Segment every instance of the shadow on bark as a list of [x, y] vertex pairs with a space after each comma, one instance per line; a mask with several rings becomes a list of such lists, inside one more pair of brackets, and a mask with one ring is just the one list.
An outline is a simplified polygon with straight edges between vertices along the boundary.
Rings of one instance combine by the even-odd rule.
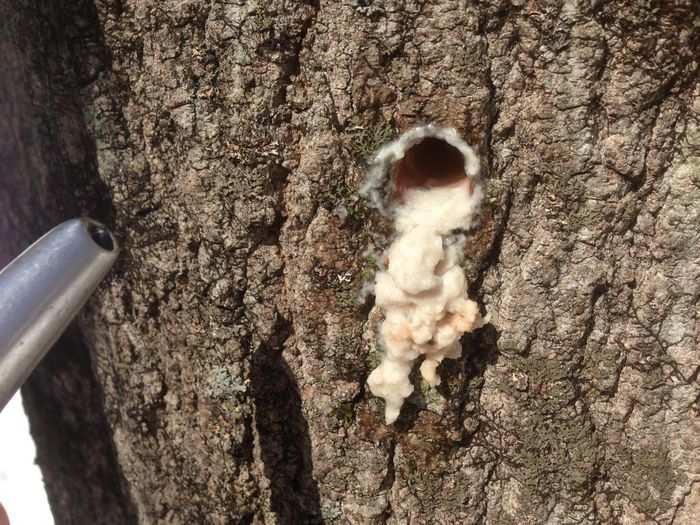
[[271, 498], [271, 509], [277, 516], [281, 525], [314, 525], [323, 523], [317, 482], [314, 480], [309, 429], [301, 409], [301, 399], [293, 373], [279, 351], [262, 345], [253, 355], [251, 376], [256, 415], [256, 428], [259, 436], [261, 452], [265, 473], [270, 482]]
[[125, 491], [110, 437], [111, 433], [103, 409], [101, 390], [93, 376], [89, 352], [77, 327], [71, 326], [47, 355], [22, 390], [25, 407], [31, 415], [31, 431], [37, 446], [37, 462], [41, 466], [50, 503], [57, 525], [65, 523], [118, 524], [137, 524], [135, 510]]
[[[82, 0], [69, 5], [63, 2], [41, 5], [34, 2], [0, 4], [0, 14], [9, 19], [6, 33], [0, 36], [0, 41], [7, 51], [7, 74], [0, 77], [0, 115], [8, 132], [0, 135], [0, 156], [6, 168], [1, 181], [0, 193], [11, 196], [3, 210], [8, 220], [0, 225], [0, 238], [7, 240], [0, 263], [6, 262], [51, 228], [70, 218], [87, 214], [111, 226], [113, 210], [110, 192], [98, 175], [95, 143], [87, 131], [79, 97], [80, 87], [88, 82], [84, 77], [84, 48], [92, 49], [99, 26], [94, 5]], [[80, 331], [74, 324], [54, 346], [23, 387], [22, 394], [52, 510], [57, 525], [86, 523], [107, 525], [136, 523], [135, 510], [126, 490], [113, 447], [111, 432], [104, 411], [101, 387], [93, 375], [90, 352]]]

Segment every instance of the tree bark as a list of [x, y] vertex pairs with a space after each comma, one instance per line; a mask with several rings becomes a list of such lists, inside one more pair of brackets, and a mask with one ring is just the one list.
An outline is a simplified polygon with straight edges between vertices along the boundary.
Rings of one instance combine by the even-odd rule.
[[[3, 1], [2, 49], [12, 72], [0, 80], [6, 102], [0, 100], [3, 159], [14, 158], [3, 177], [20, 188], [11, 194], [0, 185], [1, 227], [13, 232], [13, 251], [48, 223], [79, 212], [108, 222], [123, 245], [117, 268], [90, 304], [59, 355], [47, 361], [24, 390], [57, 523], [222, 524], [694, 524], [700, 512], [699, 338], [700, 256], [700, 4], [692, 0], [652, 0], [318, 1], [84, 0], [47, 7], [35, 0]], [[423, 121], [454, 127], [480, 152], [487, 193], [481, 225], [470, 237], [465, 265], [471, 293], [490, 315], [490, 325], [465, 338], [462, 359], [443, 362], [438, 390], [420, 384], [393, 426], [383, 425], [383, 406], [364, 386], [379, 357], [375, 334], [380, 312], [355, 298], [374, 270], [370, 251], [387, 247], [391, 226], [357, 197], [368, 155], [395, 134]], [[73, 447], [56, 445], [48, 436], [67, 430]]]

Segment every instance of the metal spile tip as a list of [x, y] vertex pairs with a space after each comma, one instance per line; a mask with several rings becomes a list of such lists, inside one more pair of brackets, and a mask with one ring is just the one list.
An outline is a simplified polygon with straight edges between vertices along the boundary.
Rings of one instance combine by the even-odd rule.
[[108, 272], [117, 258], [118, 248], [117, 242], [106, 227], [92, 219], [82, 218], [64, 222], [47, 233], [27, 249], [0, 272], [0, 411], [4, 407], [66, 328]]

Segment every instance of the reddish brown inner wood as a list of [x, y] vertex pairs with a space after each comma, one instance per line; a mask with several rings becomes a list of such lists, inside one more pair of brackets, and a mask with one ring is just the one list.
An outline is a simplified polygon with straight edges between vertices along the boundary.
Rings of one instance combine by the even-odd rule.
[[395, 190], [394, 197], [401, 201], [406, 190], [417, 188], [431, 188], [449, 185], [464, 180], [469, 184], [471, 192], [472, 185], [465, 174], [464, 169], [464, 158], [458, 149], [443, 140], [432, 137], [427, 137], [407, 150], [403, 158], [394, 165], [391, 174], [394, 182]]

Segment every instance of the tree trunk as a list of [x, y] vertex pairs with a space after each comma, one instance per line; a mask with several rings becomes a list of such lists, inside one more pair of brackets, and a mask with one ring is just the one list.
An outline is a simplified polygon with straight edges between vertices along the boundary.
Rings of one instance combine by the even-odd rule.
[[[194, 524], [695, 524], [700, 511], [699, 339], [700, 257], [700, 4], [694, 0], [653, 0], [317, 1], [87, 0], [51, 3], [1, 0], [3, 57], [9, 69], [0, 77], [3, 175], [0, 226], [14, 234], [6, 259], [49, 223], [83, 211], [109, 223], [123, 246], [119, 262], [70, 335], [24, 389], [57, 525], [84, 523]], [[441, 365], [442, 385], [436, 390], [420, 384], [393, 426], [383, 424], [383, 404], [365, 388], [365, 380], [379, 357], [375, 333], [380, 311], [355, 299], [374, 269], [370, 251], [386, 248], [391, 226], [357, 196], [368, 155], [397, 133], [424, 121], [455, 127], [480, 152], [487, 194], [480, 227], [470, 236], [465, 266], [472, 295], [490, 315], [490, 324], [464, 339], [463, 358]]]

